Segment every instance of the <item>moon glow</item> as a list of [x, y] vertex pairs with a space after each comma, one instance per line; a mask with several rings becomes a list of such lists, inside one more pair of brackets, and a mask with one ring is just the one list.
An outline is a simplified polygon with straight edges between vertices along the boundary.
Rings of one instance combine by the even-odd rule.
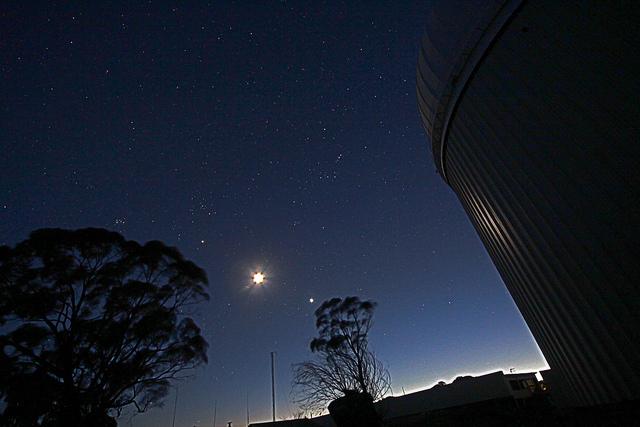
[[264, 273], [260, 272], [255, 272], [252, 277], [252, 280], [254, 284], [259, 285], [263, 284], [265, 279], [265, 277]]

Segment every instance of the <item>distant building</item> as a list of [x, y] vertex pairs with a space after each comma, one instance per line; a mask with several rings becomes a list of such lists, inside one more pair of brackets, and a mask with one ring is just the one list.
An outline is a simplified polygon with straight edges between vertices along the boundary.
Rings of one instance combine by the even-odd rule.
[[411, 425], [413, 419], [417, 425], [428, 419], [430, 413], [449, 409], [447, 416], [458, 410], [465, 410], [472, 405], [478, 408], [489, 406], [493, 407], [497, 405], [503, 408], [515, 408], [526, 405], [528, 400], [542, 393], [540, 385], [534, 373], [505, 374], [499, 371], [477, 377], [469, 376], [459, 377], [449, 384], [436, 385], [431, 388], [406, 395], [386, 398], [378, 403], [379, 410], [386, 420], [386, 424], [390, 426], [396, 425], [400, 426]]
[[[497, 409], [502, 412], [527, 405], [532, 398], [540, 396], [542, 391], [534, 373], [505, 374], [500, 371], [476, 377], [470, 376], [459, 377], [450, 384], [435, 385], [432, 388], [396, 397], [388, 397], [376, 403], [377, 412], [385, 419], [385, 425], [402, 427], [413, 425], [422, 425], [427, 420], [434, 418], [445, 420], [458, 414], [467, 412], [471, 409], [476, 412], [489, 408]], [[311, 419], [258, 423], [250, 424], [254, 427], [336, 427], [329, 415]]]
[[534, 1], [482, 0], [468, 1], [434, 0], [426, 21], [426, 34], [421, 43], [417, 71], [418, 104], [424, 127], [430, 139], [436, 170], [456, 193], [553, 371], [553, 392], [568, 406], [596, 405], [640, 399], [640, 89], [638, 49], [640, 42], [640, 2], [538, 0]]

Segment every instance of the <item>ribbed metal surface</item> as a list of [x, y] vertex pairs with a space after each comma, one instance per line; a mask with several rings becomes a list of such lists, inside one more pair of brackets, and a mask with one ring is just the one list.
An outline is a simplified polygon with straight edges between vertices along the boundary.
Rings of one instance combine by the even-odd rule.
[[443, 167], [443, 154], [441, 142], [444, 138], [453, 110], [466, 81], [480, 59], [483, 53], [504, 25], [515, 9], [521, 4], [521, 0], [434, 0], [430, 13], [427, 18], [427, 33], [422, 39], [417, 71], [417, 89], [419, 108], [424, 125], [432, 139], [439, 142], [432, 144], [433, 154], [438, 172], [446, 179], [446, 174]]
[[[640, 397], [640, 88], [640, 69], [636, 49], [640, 46], [638, 5], [630, 3], [624, 9], [619, 2], [585, 2], [531, 1], [524, 3], [484, 56], [457, 103], [442, 150], [444, 171], [449, 183], [459, 197], [552, 369], [563, 377], [572, 405], [598, 404]], [[419, 69], [430, 61], [423, 51]], [[420, 103], [423, 119], [431, 113]]]

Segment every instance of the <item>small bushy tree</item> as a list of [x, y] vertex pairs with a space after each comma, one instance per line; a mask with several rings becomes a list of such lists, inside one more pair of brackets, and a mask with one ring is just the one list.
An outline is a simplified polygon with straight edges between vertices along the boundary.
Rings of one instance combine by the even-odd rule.
[[354, 392], [369, 394], [373, 400], [380, 400], [390, 389], [390, 377], [388, 371], [369, 347], [368, 336], [372, 323], [373, 314], [376, 304], [371, 301], [361, 301], [357, 296], [342, 298], [334, 298], [323, 302], [315, 312], [318, 336], [311, 341], [310, 348], [317, 356], [315, 360], [307, 361], [294, 366], [293, 392], [295, 401], [304, 410], [314, 413], [323, 411], [329, 402]]

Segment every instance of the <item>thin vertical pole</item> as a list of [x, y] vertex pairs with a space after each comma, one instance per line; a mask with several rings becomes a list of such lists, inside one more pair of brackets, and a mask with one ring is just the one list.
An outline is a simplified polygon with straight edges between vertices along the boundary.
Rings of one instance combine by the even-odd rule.
[[176, 394], [174, 404], [173, 419], [172, 423], [172, 427], [175, 427], [175, 423], [177, 406], [179, 389], [180, 388], [176, 387]]
[[217, 426], [216, 425], [217, 409], [217, 400], [215, 400], [214, 403], [214, 408], [213, 423], [213, 427]]
[[271, 369], [272, 391], [272, 419], [274, 423], [276, 420], [276, 413], [275, 392], [275, 352], [271, 352]]
[[250, 423], [249, 408], [249, 402], [248, 391], [246, 394], [246, 423], [247, 427], [248, 427]]

